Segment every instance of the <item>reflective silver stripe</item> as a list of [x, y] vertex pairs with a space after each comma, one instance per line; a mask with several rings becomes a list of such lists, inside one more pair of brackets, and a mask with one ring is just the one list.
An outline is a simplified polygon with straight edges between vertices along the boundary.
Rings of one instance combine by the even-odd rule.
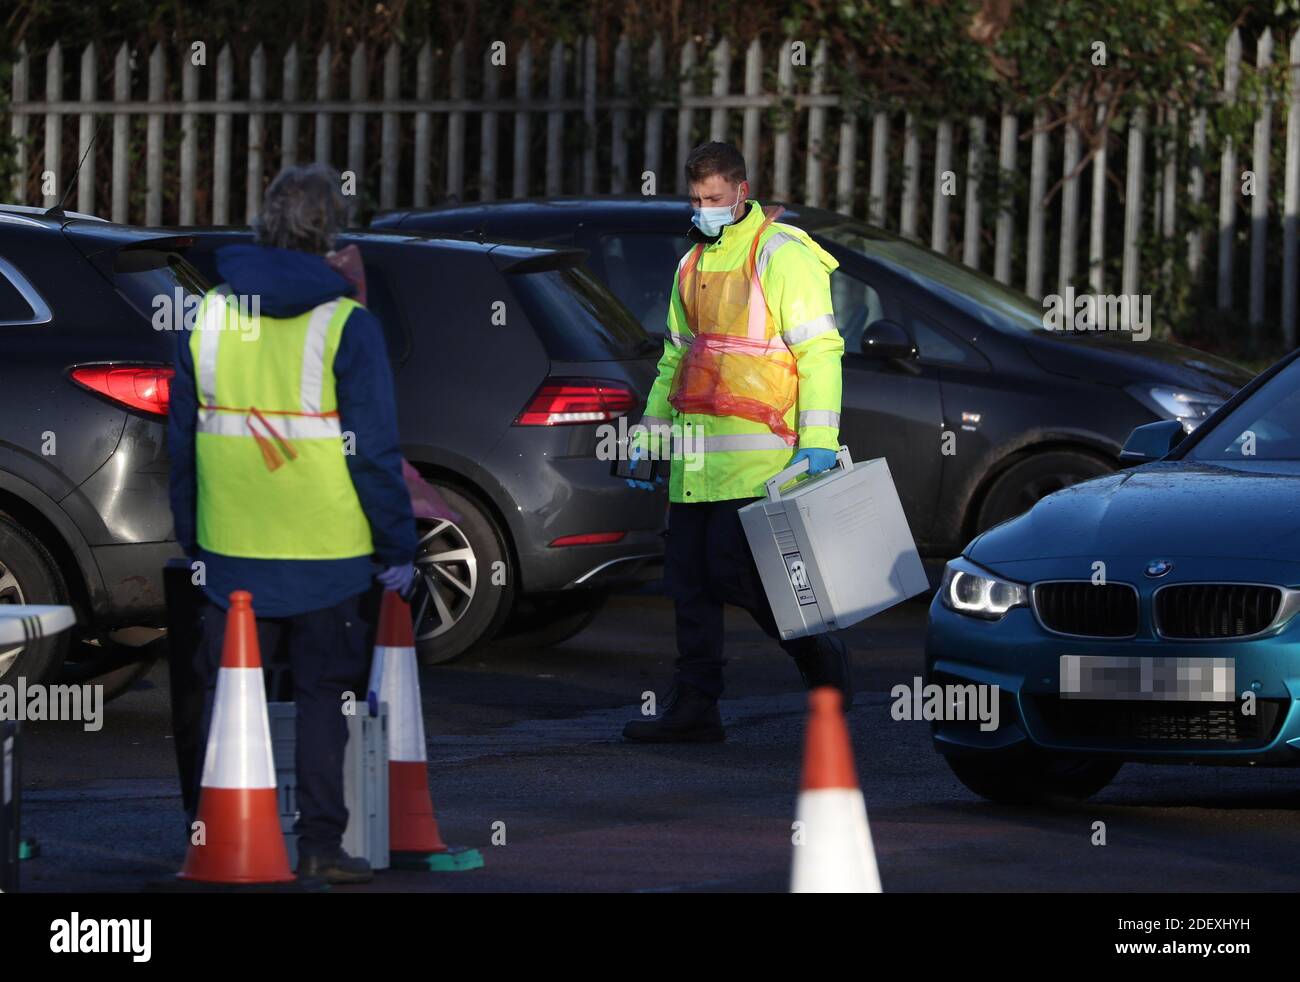
[[664, 426], [669, 425], [670, 421], [663, 418], [646, 415], [641, 418], [639, 425], [647, 427], [656, 426]]
[[[672, 301], [678, 301], [680, 297], [680, 277], [681, 271], [686, 262], [694, 251], [694, 246], [679, 260], [677, 278], [673, 285], [673, 294]], [[689, 345], [693, 337], [674, 330], [670, 325], [668, 331], [668, 340], [676, 347], [681, 347], [684, 341]], [[670, 309], [672, 304], [670, 301]]]
[[833, 312], [812, 319], [783, 332], [782, 336], [787, 345], [793, 346], [828, 332], [838, 332]]
[[737, 434], [708, 436], [701, 438], [685, 437], [683, 450], [687, 453], [694, 452], [710, 453], [716, 452], [788, 450], [792, 448], [780, 437], [775, 434]]
[[840, 423], [840, 413], [822, 410], [805, 410], [798, 413], [798, 427], [813, 426], [821, 426], [838, 427]]
[[[266, 417], [278, 434], [288, 440], [303, 439], [321, 439], [342, 437], [339, 417], [271, 416]], [[252, 437], [249, 422], [251, 415], [246, 413], [201, 408], [198, 413], [197, 432], [225, 436]]]
[[772, 256], [779, 248], [787, 243], [800, 241], [795, 235], [782, 231], [777, 231], [767, 240], [761, 248], [756, 261], [756, 269], [760, 278], [764, 275], [767, 266]]
[[230, 286], [222, 284], [204, 302], [203, 318], [200, 324], [200, 339], [198, 363], [195, 367], [198, 387], [201, 402], [210, 405], [216, 403], [216, 373], [218, 350], [221, 334], [225, 327], [226, 297], [231, 294]]
[[316, 307], [310, 315], [304, 347], [302, 361], [300, 396], [300, 410], [305, 413], [320, 413], [325, 369], [325, 350], [329, 326], [339, 303], [338, 299]]

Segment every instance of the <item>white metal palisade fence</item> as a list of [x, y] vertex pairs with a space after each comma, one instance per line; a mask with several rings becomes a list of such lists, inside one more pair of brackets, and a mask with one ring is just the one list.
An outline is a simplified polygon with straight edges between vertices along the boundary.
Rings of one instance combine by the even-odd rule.
[[[358, 46], [345, 57], [323, 46], [309, 71], [295, 45], [281, 53], [277, 86], [268, 85], [268, 56], [260, 44], [247, 59], [243, 98], [236, 98], [234, 55], [223, 45], [211, 66], [194, 64], [191, 48], [152, 48], [142, 73], [125, 43], [112, 55], [111, 98], [102, 97], [100, 54], [92, 43], [81, 52], [78, 97], [65, 95], [64, 53], [58, 45], [45, 52], [43, 99], [32, 92], [33, 55], [20, 47], [12, 78], [11, 131], [19, 147], [13, 199], [55, 205], [76, 162], [65, 155], [65, 119], [77, 118], [77, 160], [86, 153], [100, 115], [111, 117], [76, 183], [76, 209], [96, 213], [96, 156], [111, 158], [109, 217], [118, 222], [226, 224], [255, 217], [264, 185], [278, 168], [312, 157], [356, 174], [366, 207], [424, 206], [444, 198], [641, 192], [644, 173], [656, 174], [657, 192], [683, 192], [685, 154], [701, 139], [733, 139], [745, 154], [760, 195], [836, 209], [923, 242], [924, 171], [931, 173], [928, 244], [1037, 297], [1085, 280], [1092, 292], [1140, 293], [1139, 244], [1144, 233], [1185, 239], [1185, 261], [1193, 276], [1206, 275], [1207, 239], [1200, 227], [1178, 228], [1179, 204], [1202, 205], [1216, 169], [1206, 146], [1207, 111], [1184, 120], [1158, 109], [1178, 139], [1148, 147], [1149, 120], [1141, 109], [1113, 126], [1111, 142], [1127, 145], [1122, 164], [1103, 144], [1091, 160], [1075, 126], [1050, 127], [1046, 111], [997, 116], [995, 147], [987, 118], [920, 120], [914, 112], [853, 104], [827, 89], [828, 46], [788, 40], [773, 50], [753, 41], [740, 57], [726, 38], [709, 47], [688, 40], [671, 59], [661, 38], [636, 50], [625, 37], [616, 43], [608, 85], [598, 75], [598, 43], [591, 35], [573, 44], [489, 46], [471, 96], [463, 41], [444, 53], [426, 42], [414, 53], [394, 45], [379, 54]], [[1265, 320], [1267, 235], [1270, 222], [1270, 149], [1281, 119], [1266, 96], [1255, 108], [1254, 140], [1248, 150], [1227, 139], [1218, 154], [1217, 306], [1232, 309], [1238, 211], [1249, 214], [1249, 321]], [[1300, 30], [1289, 43], [1282, 229], [1284, 248], [1279, 316], [1286, 346], [1296, 345], [1298, 218], [1300, 214]], [[1242, 59], [1241, 36], [1234, 30], [1227, 44], [1220, 100], [1236, 100]], [[1106, 222], [1123, 221], [1119, 283], [1108, 282]], [[1257, 41], [1256, 68], [1272, 66], [1275, 43], [1267, 31]], [[210, 187], [198, 187], [200, 148], [210, 152]], [[1247, 203], [1240, 190], [1246, 166], [1254, 173], [1255, 193]], [[179, 98], [168, 94], [168, 63], [179, 65]], [[960, 243], [954, 234], [953, 198], [963, 202]], [[1108, 189], [1107, 170], [1122, 174], [1123, 195]], [[57, 175], [51, 194], [41, 194], [41, 176]], [[335, 151], [340, 130], [347, 136], [342, 158]], [[234, 129], [236, 116], [246, 122], [246, 140]], [[33, 150], [41, 126], [43, 162]], [[1014, 182], [1028, 160], [1028, 182]], [[466, 180], [476, 150], [477, 174]], [[373, 82], [369, 58], [380, 57]]]

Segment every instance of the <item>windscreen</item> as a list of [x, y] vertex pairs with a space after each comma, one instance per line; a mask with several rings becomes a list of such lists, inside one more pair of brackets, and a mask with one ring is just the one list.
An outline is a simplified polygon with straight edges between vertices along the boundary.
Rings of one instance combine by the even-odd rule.
[[1300, 461], [1300, 361], [1293, 361], [1199, 438], [1181, 459], [1199, 461]]
[[935, 252], [894, 236], [881, 234], [858, 222], [846, 222], [811, 230], [815, 235], [887, 264], [891, 269], [925, 289], [938, 294], [983, 323], [1026, 331], [1044, 331], [1044, 307], [1025, 294], [1011, 288], [984, 274], [957, 263]]
[[582, 268], [571, 268], [513, 274], [509, 277], [512, 288], [550, 357], [557, 361], [606, 361], [638, 358], [659, 350], [659, 345], [651, 340], [639, 322], [614, 296]]

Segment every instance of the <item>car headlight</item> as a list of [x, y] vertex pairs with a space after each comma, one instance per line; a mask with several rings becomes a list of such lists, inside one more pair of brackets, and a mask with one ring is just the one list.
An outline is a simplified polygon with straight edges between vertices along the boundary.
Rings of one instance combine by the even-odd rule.
[[1142, 385], [1130, 387], [1129, 391], [1141, 402], [1162, 417], [1179, 421], [1187, 433], [1191, 432], [1206, 418], [1219, 408], [1226, 400], [1222, 396], [1165, 385]]
[[999, 578], [960, 557], [947, 563], [939, 592], [942, 604], [955, 612], [992, 620], [1000, 620], [1011, 608], [1027, 605], [1028, 593], [1024, 585]]

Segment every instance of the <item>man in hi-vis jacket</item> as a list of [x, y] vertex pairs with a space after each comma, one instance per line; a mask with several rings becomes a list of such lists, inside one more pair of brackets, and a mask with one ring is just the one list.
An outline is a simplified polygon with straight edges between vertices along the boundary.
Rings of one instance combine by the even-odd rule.
[[[810, 475], [825, 471], [835, 464], [841, 399], [843, 342], [833, 315], [828, 276], [839, 264], [802, 230], [775, 221], [779, 213], [750, 200], [745, 161], [734, 145], [716, 142], [697, 147], [687, 158], [686, 171], [694, 213], [690, 248], [675, 272], [664, 350], [640, 428], [634, 428], [633, 455], [664, 453], [662, 434], [672, 432], [669, 524], [664, 576], [666, 592], [674, 600], [678, 654], [674, 683], [660, 715], [627, 722], [624, 738], [641, 742], [711, 742], [725, 737], [717, 704], [723, 689], [724, 603], [744, 607], [771, 638], [780, 637], [738, 516], [739, 509], [765, 493], [764, 483], [789, 465], [806, 458]], [[843, 693], [846, 710], [853, 695], [848, 651], [838, 638], [825, 634], [781, 643], [808, 686], [834, 685]]]

